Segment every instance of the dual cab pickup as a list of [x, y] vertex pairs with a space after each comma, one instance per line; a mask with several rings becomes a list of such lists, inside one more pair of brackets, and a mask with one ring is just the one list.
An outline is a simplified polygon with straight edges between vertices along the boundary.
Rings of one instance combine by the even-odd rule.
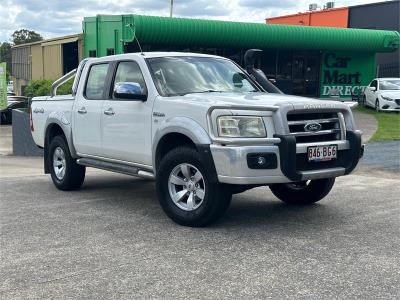
[[[355, 168], [362, 153], [361, 134], [355, 128], [351, 110], [346, 104], [285, 95], [271, 85], [261, 71], [249, 66], [244, 70], [229, 59], [208, 55], [185, 53], [138, 53], [86, 59], [80, 63], [79, 68], [53, 83], [52, 96], [33, 98], [31, 109], [31, 131], [36, 144], [44, 149], [45, 173], [50, 173], [55, 186], [62, 190], [79, 189], [83, 183], [87, 166], [156, 180], [156, 188], [161, 206], [168, 216], [179, 224], [190, 226], [204, 226], [220, 217], [229, 206], [232, 195], [257, 186], [268, 186], [279, 199], [292, 204], [311, 204], [324, 198], [332, 188], [336, 177], [348, 174]], [[71, 96], [56, 96], [56, 88], [75, 75]]]

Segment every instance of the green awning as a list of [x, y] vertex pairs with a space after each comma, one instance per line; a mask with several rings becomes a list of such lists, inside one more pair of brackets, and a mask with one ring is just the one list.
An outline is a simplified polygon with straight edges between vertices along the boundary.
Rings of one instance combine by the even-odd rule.
[[396, 50], [399, 46], [399, 32], [393, 31], [340, 28], [302, 26], [236, 22], [181, 18], [175, 18], [135, 15], [122, 15], [122, 22], [125, 38], [129, 39], [133, 36], [128, 24], [134, 24], [136, 35], [142, 44], [173, 45], [206, 47], [253, 48], [279, 48], [358, 51], [371, 52], [390, 52]]

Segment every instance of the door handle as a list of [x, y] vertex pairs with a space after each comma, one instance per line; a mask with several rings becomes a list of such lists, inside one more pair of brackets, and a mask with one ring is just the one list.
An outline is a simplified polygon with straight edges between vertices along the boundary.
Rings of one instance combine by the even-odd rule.
[[109, 116], [115, 115], [115, 113], [112, 108], [108, 108], [108, 109], [104, 111], [105, 116], [106, 115], [110, 115]]
[[85, 107], [80, 107], [82, 108], [78, 109], [78, 113], [81, 114], [86, 114], [87, 112]]

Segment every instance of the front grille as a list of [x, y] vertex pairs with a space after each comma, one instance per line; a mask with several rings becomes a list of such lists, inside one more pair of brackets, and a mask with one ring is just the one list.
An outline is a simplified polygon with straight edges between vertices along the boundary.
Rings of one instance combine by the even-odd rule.
[[[296, 136], [296, 143], [305, 143], [320, 142], [337, 140], [341, 139], [340, 117], [337, 112], [311, 113], [300, 113], [290, 112], [287, 114], [287, 118], [290, 134]], [[317, 131], [306, 131], [306, 125], [311, 123], [316, 123], [320, 124], [321, 128]]]

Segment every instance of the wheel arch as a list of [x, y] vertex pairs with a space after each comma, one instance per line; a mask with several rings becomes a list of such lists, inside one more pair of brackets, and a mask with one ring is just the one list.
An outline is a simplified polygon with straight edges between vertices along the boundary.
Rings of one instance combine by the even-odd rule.
[[72, 142], [72, 132], [70, 124], [59, 118], [49, 117], [47, 123], [45, 127], [45, 131], [44, 136], [45, 136], [44, 145], [44, 170], [47, 175], [50, 171], [49, 161], [48, 159], [49, 151], [49, 147], [52, 139], [56, 136], [60, 135], [64, 136], [66, 141], [72, 157], [76, 157], [76, 152]]
[[198, 152], [204, 153], [204, 148], [208, 148], [209, 153], [209, 145], [211, 144], [211, 140], [208, 134], [200, 124], [190, 118], [182, 117], [175, 117], [177, 118], [172, 118], [163, 122], [156, 132], [153, 139], [152, 154], [152, 160], [155, 174], [157, 171], [157, 167], [163, 155], [177, 146], [188, 145], [195, 148]]

